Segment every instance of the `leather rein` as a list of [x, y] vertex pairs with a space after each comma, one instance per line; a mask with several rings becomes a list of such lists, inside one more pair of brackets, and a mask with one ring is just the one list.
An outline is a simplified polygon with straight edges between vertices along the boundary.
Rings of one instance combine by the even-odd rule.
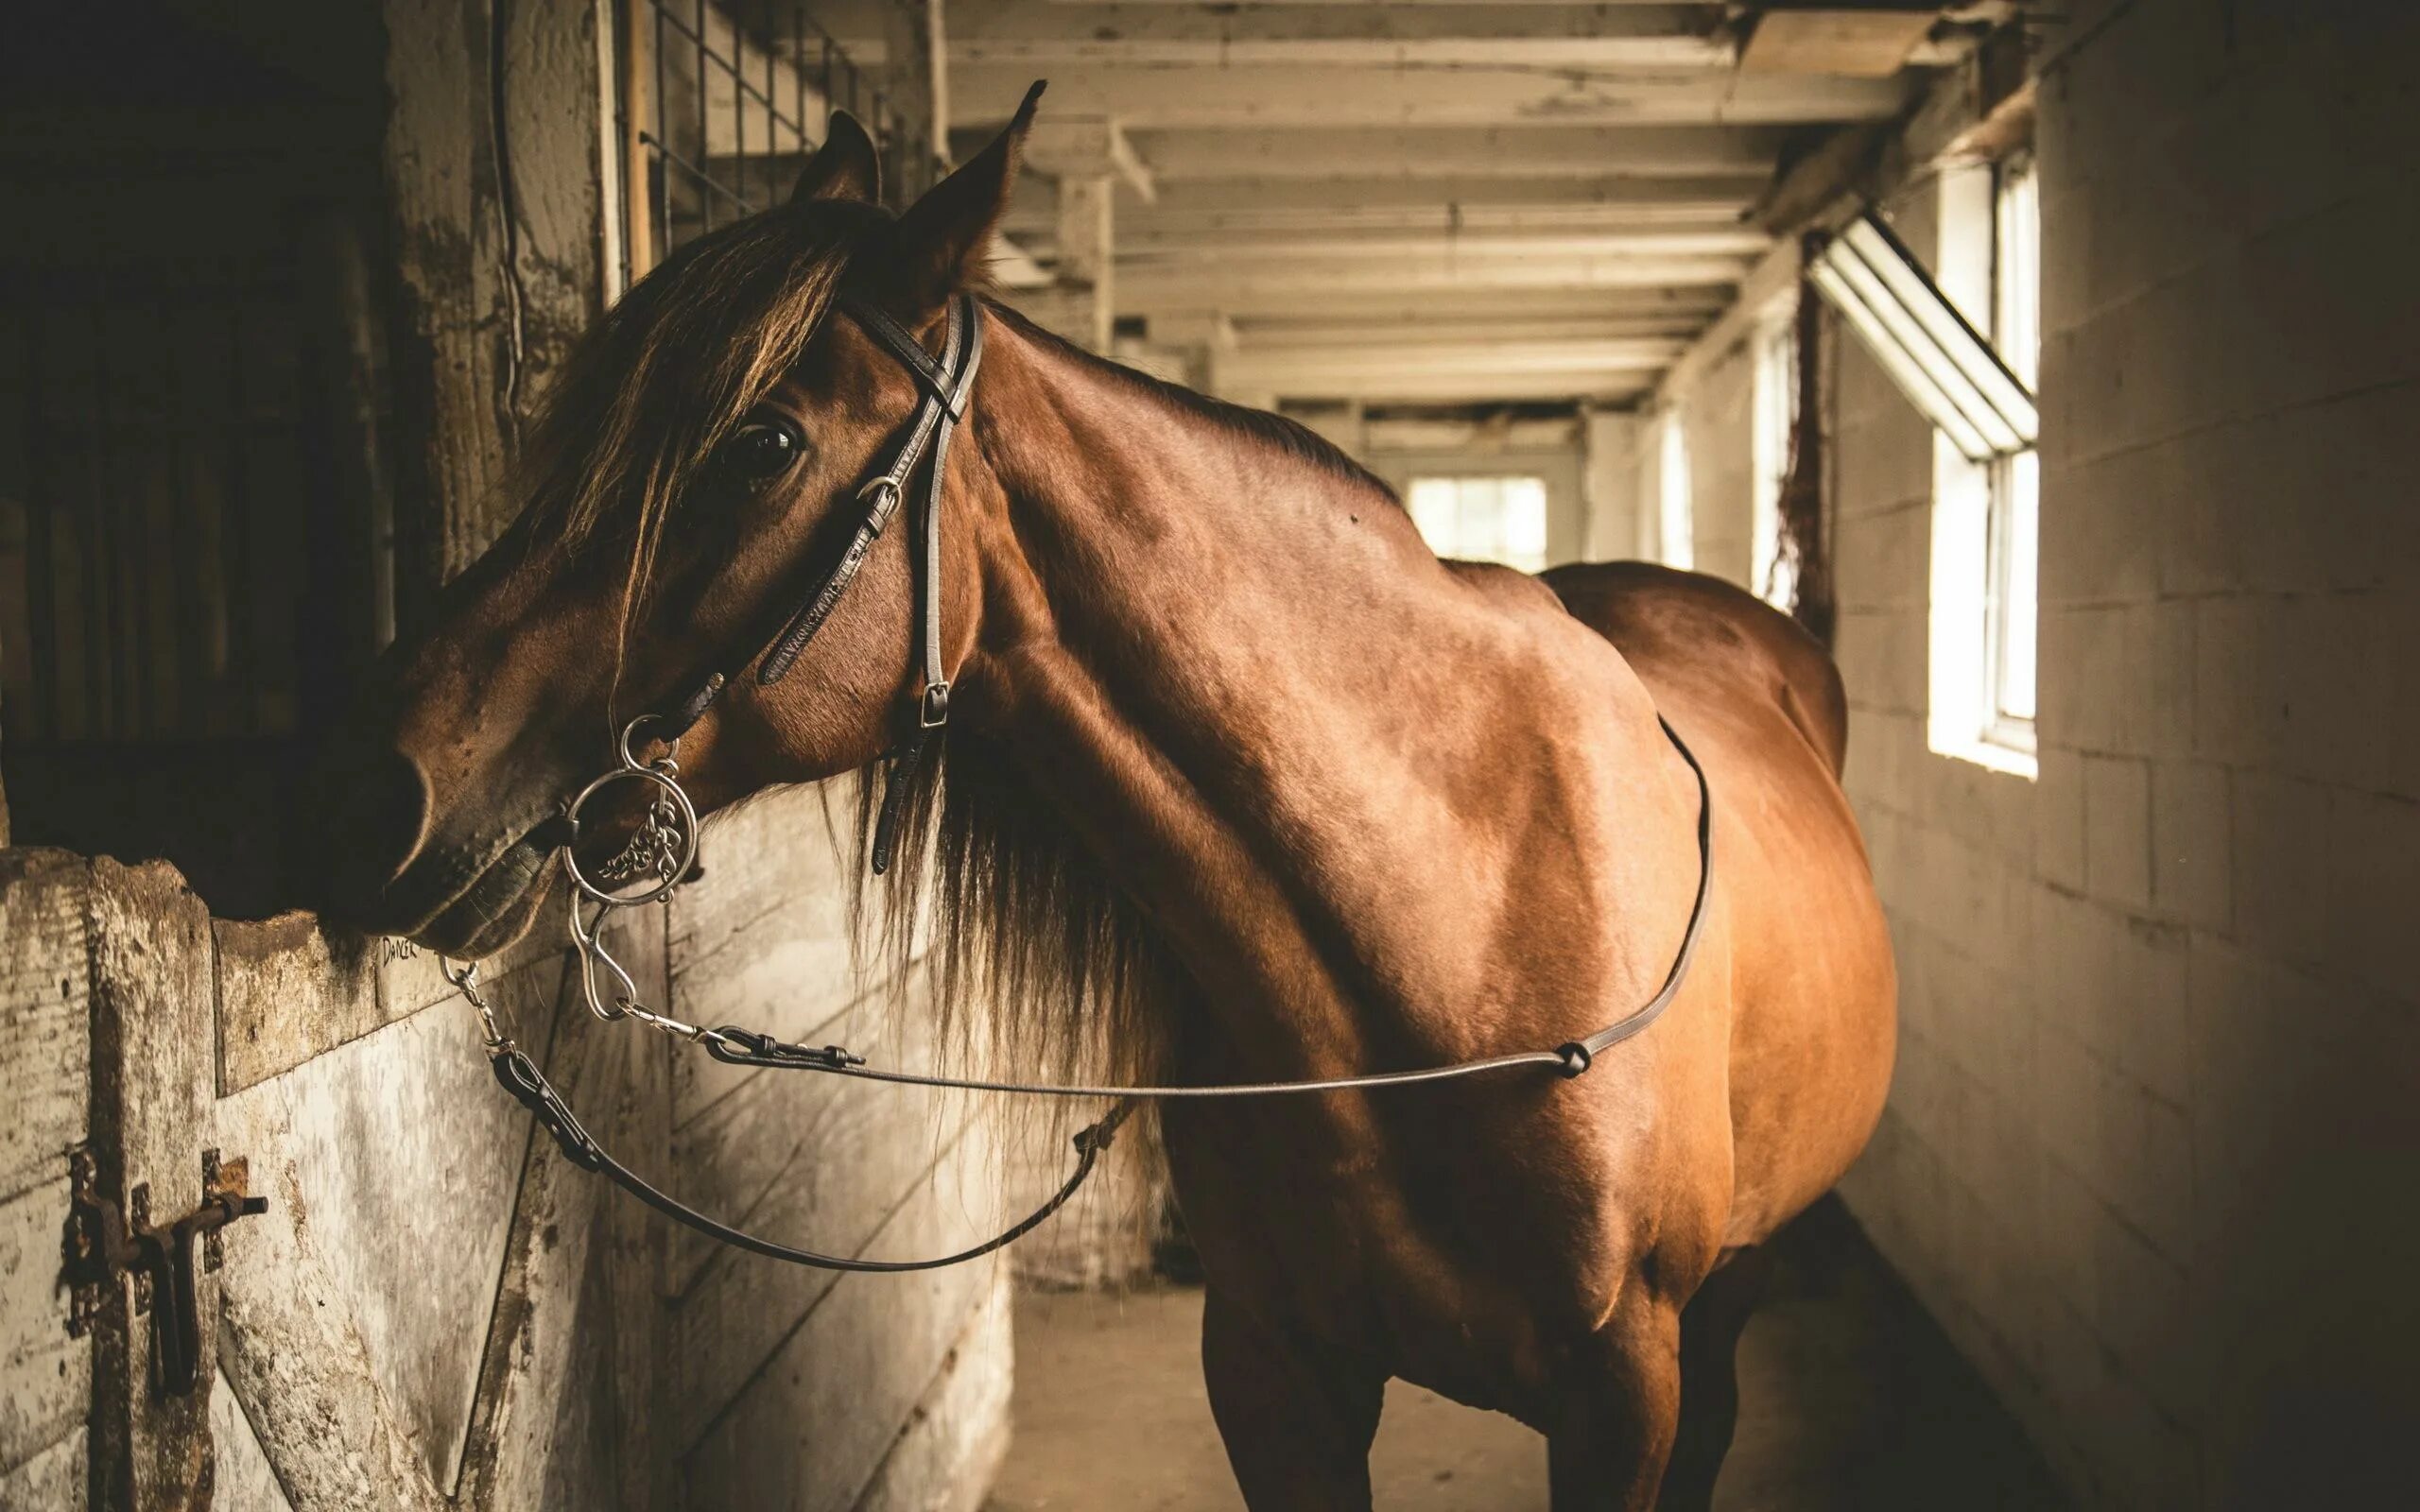
[[[593, 1136], [532, 1058], [507, 1035], [478, 984], [476, 964], [441, 966], [480, 1016], [493, 1070], [499, 1083], [529, 1110], [575, 1165], [605, 1176], [656, 1211], [715, 1240], [780, 1261], [836, 1271], [895, 1273], [948, 1267], [996, 1251], [1046, 1222], [1083, 1185], [1119, 1127], [1141, 1101], [1334, 1092], [1429, 1083], [1521, 1067], [1550, 1068], [1565, 1079], [1582, 1075], [1599, 1054], [1650, 1027], [1679, 996], [1703, 934], [1711, 876], [1711, 803], [1706, 773], [1678, 733], [1659, 714], [1659, 726], [1697, 782], [1699, 877], [1684, 938], [1655, 996], [1610, 1025], [1552, 1049], [1512, 1053], [1425, 1069], [1308, 1080], [1187, 1086], [1077, 1085], [985, 1080], [876, 1068], [841, 1046], [809, 1047], [734, 1025], [706, 1028], [645, 1007], [634, 980], [605, 947], [603, 924], [613, 911], [662, 900], [688, 875], [698, 852], [699, 816], [679, 781], [678, 744], [737, 674], [752, 663], [758, 685], [771, 685], [787, 673], [835, 609], [924, 468], [925, 486], [916, 491], [921, 679], [909, 734], [890, 754], [869, 864], [879, 874], [892, 864], [910, 780], [948, 721], [950, 690], [942, 640], [942, 504], [948, 449], [969, 404], [982, 349], [980, 313], [973, 295], [959, 294], [949, 301], [938, 357], [884, 310], [845, 292], [836, 306], [905, 367], [923, 392], [890, 463], [857, 490], [858, 519], [838, 557], [759, 649], [733, 672], [712, 671], [666, 711], [641, 714], [625, 726], [615, 746], [618, 765], [582, 789], [544, 830], [575, 889], [569, 921], [588, 1008], [600, 1020], [629, 1019], [698, 1044], [724, 1063], [912, 1086], [1023, 1095], [1114, 1099], [1110, 1111], [1074, 1135], [1074, 1171], [1038, 1209], [989, 1240], [949, 1255], [909, 1262], [820, 1254], [750, 1234], [680, 1202], [623, 1165]], [[600, 790], [631, 781], [654, 790], [648, 815], [621, 852], [588, 874], [573, 855], [582, 811]], [[631, 748], [641, 729], [668, 754], [642, 763]]]

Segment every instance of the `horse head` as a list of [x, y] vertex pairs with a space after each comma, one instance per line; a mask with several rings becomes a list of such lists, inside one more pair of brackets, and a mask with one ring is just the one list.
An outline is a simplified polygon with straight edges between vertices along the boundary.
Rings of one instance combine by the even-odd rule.
[[[795, 609], [800, 585], [828, 576], [861, 520], [853, 506], [927, 397], [911, 371], [858, 321], [828, 318], [842, 297], [928, 344], [956, 294], [981, 276], [1040, 86], [1004, 133], [899, 216], [879, 208], [879, 156], [863, 129], [840, 113], [786, 202], [700, 238], [646, 277], [587, 334], [548, 397], [508, 478], [521, 507], [514, 525], [439, 596], [424, 624], [389, 650], [358, 715], [333, 747], [322, 866], [323, 906], [333, 916], [464, 957], [492, 954], [525, 930], [544, 901], [567, 800], [614, 764], [626, 730], [640, 761], [665, 751], [671, 714], [706, 670], [747, 667]], [[856, 580], [782, 678], [732, 675], [677, 746], [681, 782], [702, 814], [776, 784], [819, 780], [873, 764], [914, 724], [916, 592], [905, 528], [877, 536]], [[580, 822], [574, 853], [589, 867], [622, 850], [648, 811], [644, 783], [605, 793]], [[980, 586], [962, 553], [937, 584], [952, 662], [972, 643]], [[946, 482], [953, 498], [968, 487], [964, 446]]]

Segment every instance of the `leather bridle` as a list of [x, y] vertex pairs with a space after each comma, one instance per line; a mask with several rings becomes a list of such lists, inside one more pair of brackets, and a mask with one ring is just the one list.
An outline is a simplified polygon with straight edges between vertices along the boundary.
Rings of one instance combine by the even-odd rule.
[[[666, 1215], [709, 1237], [777, 1260], [832, 1270], [895, 1273], [950, 1266], [998, 1250], [1049, 1218], [1083, 1183], [1138, 1101], [1318, 1093], [1401, 1087], [1522, 1067], [1550, 1068], [1565, 1078], [1579, 1077], [1607, 1049], [1644, 1031], [1670, 1006], [1684, 984], [1703, 931], [1711, 876], [1711, 799], [1703, 767], [1667, 720], [1658, 723], [1697, 784], [1699, 877], [1685, 935], [1661, 988], [1650, 1001], [1596, 1033], [1549, 1050], [1519, 1052], [1430, 1068], [1299, 1081], [1197, 1086], [1117, 1086], [994, 1081], [880, 1069], [840, 1046], [808, 1047], [733, 1025], [706, 1028], [645, 1007], [635, 982], [603, 944], [603, 922], [613, 911], [661, 900], [688, 876], [698, 851], [699, 816], [679, 781], [678, 743], [748, 664], [761, 687], [784, 677], [834, 610], [924, 468], [916, 518], [920, 677], [908, 735], [890, 753], [869, 863], [877, 874], [893, 864], [906, 799], [918, 767], [947, 725], [951, 690], [942, 642], [942, 502], [950, 441], [966, 416], [982, 351], [980, 310], [973, 295], [959, 294], [948, 302], [938, 357], [885, 310], [846, 292], [835, 305], [907, 369], [922, 394], [890, 463], [856, 491], [859, 514], [841, 553], [767, 641], [735, 670], [707, 673], [666, 711], [641, 714], [625, 725], [616, 745], [617, 765], [584, 787], [537, 837], [554, 844], [573, 886], [569, 921], [587, 1006], [600, 1020], [630, 1019], [703, 1046], [717, 1061], [764, 1069], [810, 1071], [895, 1084], [1028, 1095], [1115, 1099], [1110, 1112], [1074, 1136], [1078, 1164], [1044, 1205], [1003, 1232], [959, 1253], [918, 1261], [884, 1261], [823, 1254], [776, 1243], [731, 1227], [671, 1197], [619, 1162], [590, 1134], [532, 1058], [507, 1036], [479, 986], [475, 965], [443, 968], [480, 1016], [493, 1069], [500, 1084], [529, 1109], [574, 1164], [604, 1175]], [[631, 780], [656, 790], [648, 816], [619, 854], [589, 875], [574, 856], [582, 810], [601, 790]], [[631, 747], [641, 730], [668, 754], [642, 763]], [[614, 985], [600, 991], [600, 970]]]

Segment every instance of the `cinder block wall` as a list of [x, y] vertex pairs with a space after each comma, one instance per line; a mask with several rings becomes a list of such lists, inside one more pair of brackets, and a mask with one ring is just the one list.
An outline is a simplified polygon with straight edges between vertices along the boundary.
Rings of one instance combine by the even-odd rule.
[[[1840, 340], [1832, 396], [1841, 659], [1855, 708], [1849, 782], [1891, 914], [1903, 974], [1903, 1038], [1891, 1110], [1845, 1191], [1861, 1222], [2089, 1504], [2130, 1507], [2412, 1504], [2420, 1472], [2407, 1447], [2420, 1401], [2408, 1284], [2420, 1259], [2420, 993], [2404, 953], [2420, 921], [2420, 299], [2412, 291], [2420, 17], [2388, 5], [2143, 0], [2078, 6], [2042, 84], [2038, 135], [2046, 261], [2040, 778], [2032, 782], [1930, 752], [1926, 730], [1932, 438], [1864, 353]], [[1893, 208], [1912, 246], [1932, 246], [1931, 191], [1919, 180]], [[1700, 509], [1747, 509], [1700, 488]]]

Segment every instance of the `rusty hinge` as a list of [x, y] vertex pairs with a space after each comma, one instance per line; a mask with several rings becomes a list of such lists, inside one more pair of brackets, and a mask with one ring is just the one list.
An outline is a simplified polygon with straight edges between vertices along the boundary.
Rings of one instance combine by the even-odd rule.
[[201, 1329], [195, 1273], [195, 1246], [199, 1240], [204, 1271], [216, 1272], [221, 1263], [219, 1230], [238, 1219], [266, 1211], [268, 1199], [248, 1194], [248, 1164], [243, 1159], [222, 1163], [216, 1149], [203, 1153], [202, 1202], [190, 1212], [161, 1226], [150, 1222], [148, 1183], [133, 1187], [125, 1211], [100, 1191], [95, 1160], [88, 1146], [72, 1152], [73, 1200], [65, 1238], [65, 1278], [71, 1289], [69, 1333], [82, 1335], [99, 1314], [105, 1286], [123, 1275], [132, 1275], [134, 1310], [151, 1318], [153, 1386], [163, 1396], [182, 1396], [194, 1390], [201, 1375]]

